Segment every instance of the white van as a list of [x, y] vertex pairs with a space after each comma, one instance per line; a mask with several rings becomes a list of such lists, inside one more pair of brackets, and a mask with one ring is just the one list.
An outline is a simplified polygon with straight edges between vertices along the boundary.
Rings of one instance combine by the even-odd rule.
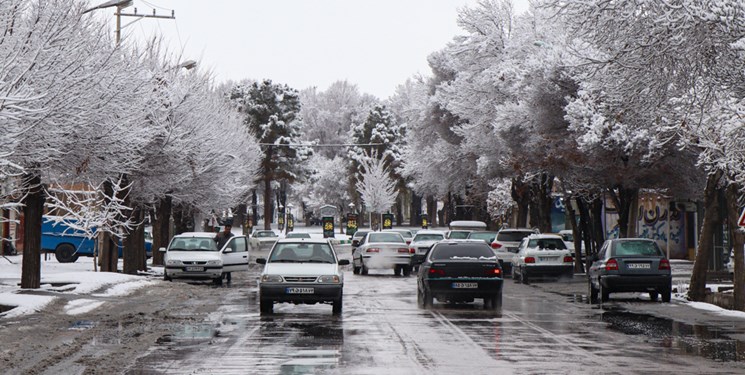
[[174, 236], [167, 248], [160, 248], [159, 252], [164, 252], [164, 280], [170, 281], [174, 278], [197, 279], [211, 279], [217, 284], [222, 284], [223, 277], [227, 274], [233, 272], [248, 271], [249, 254], [248, 249], [248, 242], [246, 236], [234, 236], [224, 245], [222, 249], [218, 249], [215, 239], [216, 233], [212, 232], [190, 232]]
[[468, 238], [469, 234], [474, 231], [485, 231], [487, 227], [486, 223], [479, 221], [461, 220], [453, 221], [448, 225], [449, 229], [447, 233], [447, 239], [464, 239]]

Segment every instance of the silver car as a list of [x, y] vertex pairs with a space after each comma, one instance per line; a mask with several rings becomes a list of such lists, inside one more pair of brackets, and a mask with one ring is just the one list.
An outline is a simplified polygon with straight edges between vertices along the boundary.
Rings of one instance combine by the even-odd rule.
[[354, 248], [352, 253], [354, 274], [360, 274], [364, 275], [368, 274], [369, 269], [386, 269], [393, 268], [396, 275], [410, 276], [412, 270], [414, 253], [410, 251], [409, 247], [401, 234], [394, 232], [370, 232], [359, 241], [358, 246]]

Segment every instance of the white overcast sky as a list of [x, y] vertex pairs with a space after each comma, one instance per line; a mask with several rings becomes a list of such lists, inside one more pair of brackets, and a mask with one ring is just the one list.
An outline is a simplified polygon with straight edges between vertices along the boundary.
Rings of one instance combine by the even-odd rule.
[[[477, 0], [202, 0], [134, 0], [134, 6], [124, 10], [130, 14], [136, 6], [138, 13], [152, 13], [153, 8], [160, 14], [169, 14], [173, 8], [176, 20], [143, 19], [128, 26], [122, 32], [123, 38], [136, 38], [140, 40], [154, 33], [162, 33], [172, 51], [183, 51], [183, 60], [198, 60], [201, 69], [211, 69], [217, 81], [268, 78], [299, 90], [313, 86], [323, 91], [334, 81], [344, 80], [357, 85], [361, 91], [385, 99], [394, 93], [396, 86], [416, 74], [431, 75], [426, 59], [429, 54], [442, 48], [456, 35], [464, 33], [456, 24], [457, 10], [465, 6], [477, 6]], [[520, 13], [528, 9], [528, 0], [514, 0], [516, 11]], [[98, 11], [104, 15], [113, 14], [113, 8]], [[123, 18], [122, 25], [132, 22], [133, 18]], [[105, 1], [91, 0], [90, 4], [95, 5]]]

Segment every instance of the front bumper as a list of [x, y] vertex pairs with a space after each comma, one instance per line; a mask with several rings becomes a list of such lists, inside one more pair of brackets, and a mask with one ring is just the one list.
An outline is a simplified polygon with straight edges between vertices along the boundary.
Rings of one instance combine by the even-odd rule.
[[204, 271], [187, 271], [187, 266], [166, 266], [165, 269], [166, 275], [171, 278], [200, 279], [214, 279], [221, 276], [223, 273], [223, 266], [198, 266], [203, 267]]
[[[277, 302], [303, 303], [312, 304], [317, 303], [332, 302], [341, 298], [343, 289], [343, 284], [327, 284], [305, 283], [262, 283], [259, 287], [259, 296], [261, 300], [271, 300]], [[288, 288], [313, 288], [313, 293], [292, 294], [288, 292]]]
[[601, 284], [610, 291], [615, 292], [634, 292], [661, 291], [671, 289], [671, 283], [672, 279], [671, 275], [603, 275], [600, 279]]

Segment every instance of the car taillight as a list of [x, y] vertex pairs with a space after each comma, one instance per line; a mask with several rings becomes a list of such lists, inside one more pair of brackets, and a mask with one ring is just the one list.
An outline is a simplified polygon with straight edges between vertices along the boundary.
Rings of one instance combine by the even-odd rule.
[[492, 248], [494, 249], [498, 249], [502, 247], [502, 245], [496, 242], [492, 242], [491, 245]]
[[398, 253], [409, 253], [410, 251], [410, 249], [408, 248], [398, 248]]
[[379, 253], [380, 251], [380, 249], [378, 248], [368, 248], [366, 251], [366, 252], [371, 253]]
[[533, 257], [527, 257], [526, 256], [525, 261], [526, 264], [531, 263], [535, 263], [535, 258]]
[[564, 256], [563, 261], [565, 263], [571, 263], [573, 262], [573, 258], [570, 256]]
[[619, 268], [618, 267], [618, 262], [614, 259], [610, 259], [606, 262], [605, 269], [607, 271], [616, 270], [616, 272]]
[[501, 270], [498, 268], [494, 268], [492, 269], [487, 269], [486, 272], [486, 276], [489, 277], [500, 277], [501, 275]]
[[436, 277], [445, 276], [445, 271], [444, 269], [430, 268], [429, 271], [429, 276], [432, 277]]
[[662, 258], [659, 264], [658, 270], [670, 270], [670, 264], [668, 259]]
[[416, 253], [416, 249], [414, 248], [409, 248], [409, 252], [410, 254], [414, 254]]

